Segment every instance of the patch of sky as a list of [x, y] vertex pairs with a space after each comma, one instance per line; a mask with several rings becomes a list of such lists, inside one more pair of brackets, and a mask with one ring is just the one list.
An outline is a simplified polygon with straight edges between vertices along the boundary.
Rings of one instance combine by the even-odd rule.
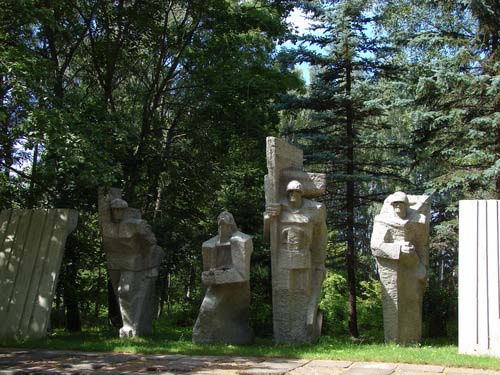
[[[305, 14], [301, 9], [295, 8], [290, 14], [286, 20], [293, 30], [293, 34], [296, 36], [302, 36], [307, 34], [311, 34], [321, 36], [324, 30], [320, 28], [317, 28], [318, 24]], [[311, 80], [310, 71], [310, 64], [305, 62], [304, 63], [296, 64], [294, 68], [301, 72], [303, 80], [309, 85]], [[298, 46], [293, 41], [289, 40], [277, 45], [277, 49], [292, 49]], [[309, 43], [309, 46], [319, 52], [321, 49], [316, 46], [311, 46]]]
[[[314, 20], [300, 9], [296, 8], [290, 13], [286, 21], [287, 21], [293, 31], [293, 36], [303, 36], [305, 35], [320, 36], [325, 35], [326, 29], [321, 27], [321, 23]], [[366, 38], [370, 39], [375, 37], [385, 35], [384, 31], [380, 29], [377, 29], [375, 21], [371, 21], [366, 23], [362, 32]], [[305, 62], [295, 65], [295, 69], [300, 71], [303, 79], [308, 86], [310, 84], [312, 71], [309, 63]], [[328, 53], [328, 51], [316, 45], [301, 40], [302, 46], [306, 47], [317, 53]], [[291, 40], [286, 40], [286, 41], [277, 45], [277, 50], [284, 49], [293, 49], [299, 45]], [[359, 57], [362, 59], [371, 59], [375, 57], [371, 51], [361, 51]], [[374, 10], [372, 8], [365, 13], [367, 17], [373, 16]]]

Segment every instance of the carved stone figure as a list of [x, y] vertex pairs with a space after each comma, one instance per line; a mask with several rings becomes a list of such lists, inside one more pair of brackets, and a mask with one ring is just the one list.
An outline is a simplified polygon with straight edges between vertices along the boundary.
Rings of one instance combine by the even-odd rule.
[[268, 174], [265, 179], [266, 199], [266, 211], [264, 215], [264, 235], [271, 245], [274, 338], [277, 343], [316, 342], [321, 332], [322, 315], [318, 308], [322, 284], [325, 274], [324, 264], [326, 255], [327, 232], [326, 225], [326, 210], [323, 204], [304, 198], [323, 194], [325, 189], [325, 174], [305, 173], [302, 168], [303, 158], [302, 150], [273, 137], [267, 137]]
[[99, 193], [99, 208], [104, 250], [106, 254], [108, 269], [113, 287], [119, 303], [123, 324], [120, 330], [120, 337], [131, 337], [149, 335], [152, 330], [153, 296], [158, 271], [164, 252], [157, 244], [156, 238], [147, 222], [141, 219], [141, 215], [139, 209], [129, 208], [127, 202], [122, 199], [120, 189], [111, 188], [107, 193], [101, 189]]
[[420, 342], [421, 338], [422, 314], [422, 303], [424, 290], [427, 282], [427, 271], [429, 263], [429, 231], [430, 211], [429, 196], [424, 195], [420, 196], [407, 195], [402, 192], [396, 192], [386, 199], [379, 215], [375, 219], [371, 243], [372, 253], [377, 259], [382, 290], [382, 296], [385, 342], [394, 342], [403, 344]]
[[65, 247], [67, 237], [76, 227], [78, 219], [78, 212], [70, 209], [9, 209], [0, 211], [0, 338], [32, 339], [45, 337], [50, 319], [52, 303]]
[[218, 216], [218, 235], [203, 243], [202, 248], [203, 263], [202, 282], [207, 288], [193, 331], [193, 342], [202, 343], [251, 344], [254, 339], [254, 334], [249, 324], [250, 284], [250, 259], [253, 249], [253, 243], [251, 237], [239, 231], [231, 213], [224, 211]]

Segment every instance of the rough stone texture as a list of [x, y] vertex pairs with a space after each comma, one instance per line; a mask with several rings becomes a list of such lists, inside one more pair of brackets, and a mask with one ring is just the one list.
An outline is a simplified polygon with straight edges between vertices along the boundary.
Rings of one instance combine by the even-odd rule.
[[204, 270], [202, 274], [202, 282], [207, 288], [193, 331], [193, 342], [200, 343], [248, 344], [253, 342], [254, 334], [249, 324], [250, 286], [250, 260], [253, 249], [253, 243], [251, 237], [237, 230], [236, 224], [233, 217], [229, 212], [225, 211], [218, 216], [218, 235], [203, 243], [202, 247], [203, 263]]
[[[273, 316], [274, 340], [278, 343], [316, 342], [321, 332], [322, 315], [318, 308], [322, 282], [324, 278], [327, 234], [326, 225], [326, 211], [323, 204], [304, 198], [320, 195], [324, 193], [326, 179], [324, 174], [303, 172], [303, 151], [275, 137], [267, 137], [267, 158], [268, 174], [265, 178], [266, 210], [264, 217], [264, 237], [270, 241], [271, 253], [273, 300]], [[300, 208], [290, 202], [290, 196], [287, 192], [287, 186], [292, 181], [297, 181], [302, 187]]]
[[11, 209], [1, 211], [0, 218], [0, 338], [14, 338], [21, 339], [45, 337], [49, 321], [53, 296], [57, 282], [67, 236], [74, 230], [77, 224], [78, 213], [74, 210], [64, 209], [37, 209], [33, 210], [23, 209]]
[[[341, 374], [358, 375], [387, 375], [391, 374], [426, 375], [500, 375], [500, 371], [456, 368], [443, 368], [439, 366], [398, 364], [366, 362], [354, 363], [339, 361], [315, 360], [301, 360], [239, 357], [217, 356], [188, 356], [172, 355], [144, 356], [128, 354], [95, 353], [68, 351], [52, 351], [32, 349], [22, 351], [9, 348], [0, 348], [0, 357], [10, 361], [0, 363], [0, 375], [23, 374], [73, 374], [112, 375], [125, 374], [129, 375], [140, 374], [149, 374], [232, 375], [240, 374], [251, 375], [261, 374], [322, 375], [337, 375]], [[433, 373], [428, 370], [439, 370]]]
[[308, 366], [315, 367], [337, 368], [346, 368], [350, 367], [353, 363], [354, 362], [348, 361], [327, 360], [313, 360], [307, 364]]
[[[427, 281], [427, 272], [429, 260], [429, 243], [430, 199], [427, 195], [417, 196], [398, 192], [391, 195], [386, 199], [379, 215], [375, 219], [371, 243], [372, 253], [377, 259], [382, 290], [383, 318], [384, 324], [385, 341], [404, 344], [421, 342], [422, 306], [423, 295]], [[401, 208], [394, 206], [398, 202], [393, 202], [396, 197], [404, 197], [408, 198]], [[405, 210], [397, 214], [398, 209]]]
[[[152, 321], [154, 288], [159, 266], [164, 255], [163, 251], [157, 244], [155, 236], [146, 221], [141, 219], [141, 215], [138, 209], [131, 208], [122, 200], [120, 189], [112, 188], [107, 191], [103, 189], [99, 189], [99, 211], [104, 249], [106, 256], [108, 269], [115, 293], [118, 299], [123, 323], [120, 333], [120, 337], [131, 337], [149, 335], [152, 330]], [[112, 209], [112, 205], [118, 206]]]
[[389, 370], [391, 371], [397, 368], [397, 364], [393, 363], [389, 363], [371, 362], [357, 362], [352, 365], [352, 368], [369, 369], [378, 369]]
[[459, 202], [459, 352], [465, 354], [474, 354], [500, 356], [500, 245], [499, 241], [500, 231], [500, 213], [499, 209], [500, 201], [496, 200], [468, 200]]
[[440, 372], [434, 372], [415, 370], [401, 370], [399, 368], [396, 374], [399, 375], [438, 375], [443, 374]]
[[398, 371], [401, 373], [441, 373], [444, 371], [444, 367], [442, 366], [424, 365], [404, 364], [400, 364], [398, 367]]
[[496, 375], [500, 374], [500, 371], [488, 370], [479, 369], [465, 368], [448, 368], [443, 372], [447, 375]]
[[306, 360], [297, 360], [277, 359], [275, 360], [269, 360], [254, 364], [251, 368], [239, 371], [238, 374], [245, 375], [270, 375], [287, 374], [292, 371], [296, 369], [300, 368], [310, 361]]
[[290, 374], [295, 375], [335, 375], [340, 374], [345, 371], [345, 369], [351, 366], [352, 362], [345, 361], [323, 360], [313, 360], [295, 369], [290, 372]]
[[378, 368], [372, 367], [374, 368], [353, 367], [351, 367], [346, 371], [341, 374], [352, 375], [388, 375], [393, 373], [393, 369], [387, 369], [382, 367]]

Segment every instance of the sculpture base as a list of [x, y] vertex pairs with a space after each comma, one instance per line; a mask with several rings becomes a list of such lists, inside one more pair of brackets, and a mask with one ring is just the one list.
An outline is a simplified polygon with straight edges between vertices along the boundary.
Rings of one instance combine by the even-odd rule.
[[192, 339], [194, 343], [214, 343], [233, 344], [240, 345], [253, 343], [254, 339], [254, 334], [252, 329], [249, 324], [250, 287], [248, 282], [240, 283], [213, 285], [209, 287], [203, 300], [197, 320], [193, 329], [193, 334]]

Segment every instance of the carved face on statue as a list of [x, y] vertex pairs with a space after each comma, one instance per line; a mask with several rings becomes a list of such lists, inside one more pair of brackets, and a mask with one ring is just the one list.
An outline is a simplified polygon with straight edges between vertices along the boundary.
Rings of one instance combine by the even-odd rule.
[[232, 234], [237, 231], [237, 227], [233, 215], [229, 212], [224, 210], [218, 217], [218, 226], [219, 242], [221, 243], [228, 242], [230, 239]]
[[110, 205], [111, 211], [111, 217], [113, 221], [118, 223], [119, 222], [123, 220], [125, 213], [125, 212], [128, 207], [128, 206], [127, 202], [122, 199], [118, 198], [111, 201]]
[[405, 219], [407, 215], [407, 207], [405, 203], [403, 202], [394, 202], [392, 205], [394, 209], [395, 214], [399, 217], [403, 219]]
[[289, 203], [291, 208], [300, 208], [302, 205], [302, 201], [303, 189], [302, 185], [299, 181], [293, 180], [292, 179], [287, 186], [287, 194]]
[[405, 193], [401, 192], [396, 192], [390, 196], [390, 203], [392, 206], [394, 210], [394, 212], [399, 218], [404, 219], [407, 217], [407, 213], [409, 204], [408, 199]]

